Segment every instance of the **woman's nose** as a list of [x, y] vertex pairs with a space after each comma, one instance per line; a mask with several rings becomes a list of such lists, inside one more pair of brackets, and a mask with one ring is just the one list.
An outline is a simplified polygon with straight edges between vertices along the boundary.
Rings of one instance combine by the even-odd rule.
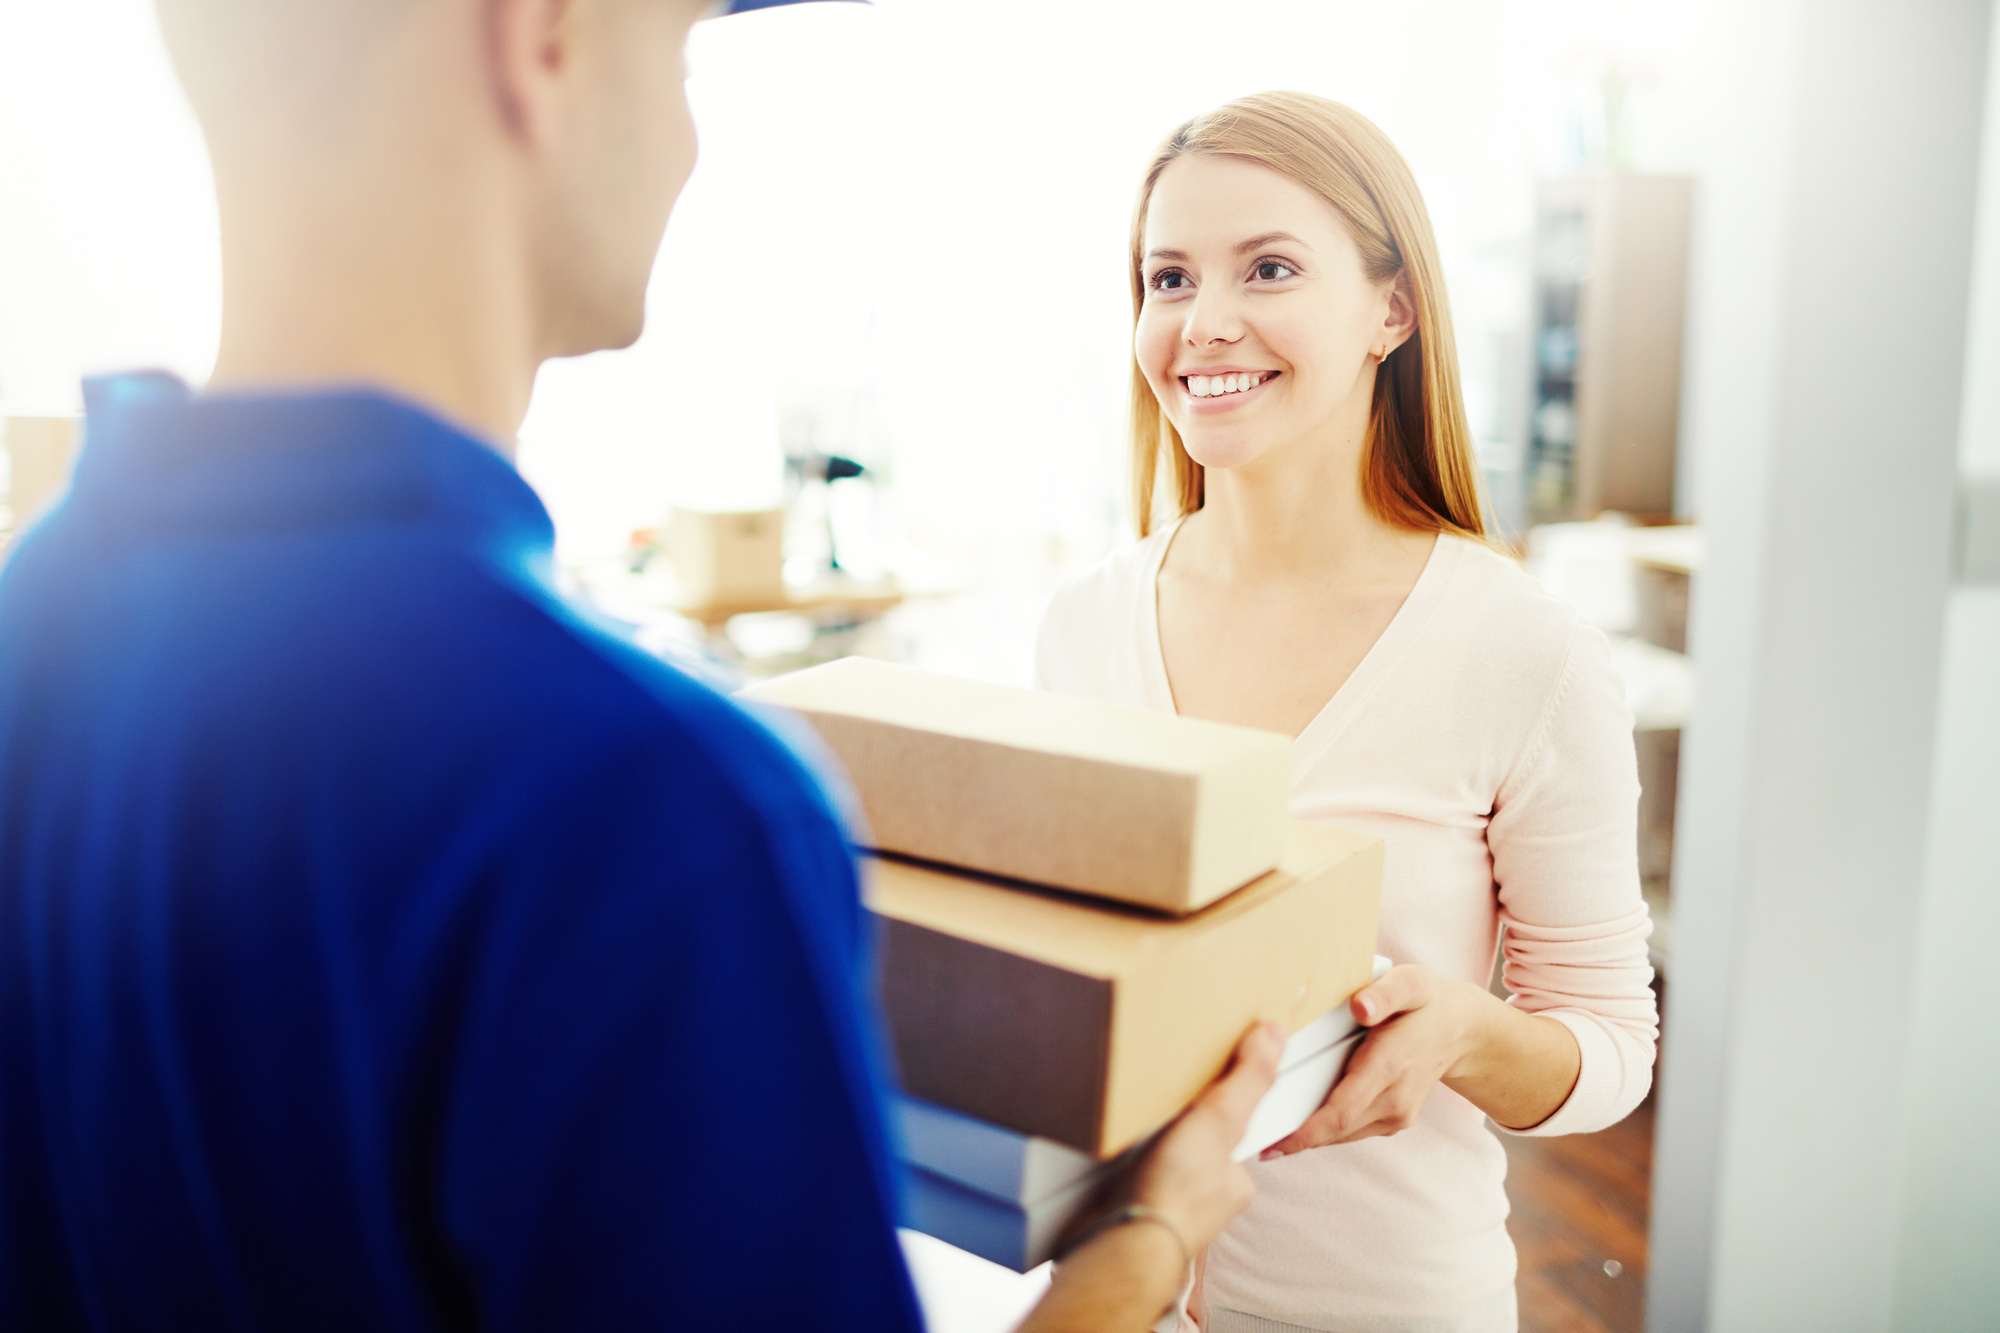
[[1239, 312], [1229, 294], [1204, 291], [1197, 294], [1189, 307], [1183, 334], [1190, 346], [1198, 348], [1237, 341], [1242, 336], [1243, 328]]

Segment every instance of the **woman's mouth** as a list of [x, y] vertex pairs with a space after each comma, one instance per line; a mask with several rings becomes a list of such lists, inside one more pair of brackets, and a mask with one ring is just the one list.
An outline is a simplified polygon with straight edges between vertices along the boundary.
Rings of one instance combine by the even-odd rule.
[[1277, 377], [1280, 371], [1253, 371], [1207, 375], [1191, 374], [1180, 377], [1185, 391], [1189, 397], [1199, 402], [1221, 404], [1218, 400], [1226, 400], [1253, 392]]

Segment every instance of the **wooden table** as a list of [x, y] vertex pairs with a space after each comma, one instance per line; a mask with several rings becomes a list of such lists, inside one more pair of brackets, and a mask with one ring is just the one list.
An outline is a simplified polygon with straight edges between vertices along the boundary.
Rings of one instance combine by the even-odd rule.
[[718, 632], [737, 615], [788, 612], [820, 618], [845, 614], [856, 620], [876, 619], [902, 603], [907, 595], [893, 578], [875, 580], [823, 579], [802, 587], [788, 587], [781, 596], [713, 601], [668, 600], [666, 608], [701, 624], [711, 633]]

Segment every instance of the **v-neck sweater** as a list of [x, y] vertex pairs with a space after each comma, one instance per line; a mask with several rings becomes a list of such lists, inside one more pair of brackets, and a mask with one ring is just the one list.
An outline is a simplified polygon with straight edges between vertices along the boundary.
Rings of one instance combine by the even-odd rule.
[[[1650, 1089], [1658, 1023], [1645, 942], [1651, 931], [1636, 864], [1637, 773], [1630, 714], [1603, 635], [1504, 557], [1477, 542], [1442, 534], [1402, 607], [1358, 666], [1295, 741], [1291, 814], [1381, 837], [1387, 844], [1379, 952], [1484, 987], [1499, 948], [1511, 1005], [1561, 1021], [1577, 1037], [1581, 1073], [1565, 1103], [1530, 1135], [1598, 1131], [1627, 1115]], [[1209, 1249], [1204, 1275], [1205, 1304], [1319, 1329], [1457, 1333], [1512, 1328], [1515, 1255], [1506, 1230], [1505, 1153], [1474, 1104], [1439, 1084], [1408, 1131], [1253, 1164], [1257, 1200]], [[1157, 576], [1175, 529], [1166, 528], [1062, 585], [1046, 611], [1037, 644], [1037, 684], [1057, 692], [1166, 713], [1176, 711], [1157, 633]]]

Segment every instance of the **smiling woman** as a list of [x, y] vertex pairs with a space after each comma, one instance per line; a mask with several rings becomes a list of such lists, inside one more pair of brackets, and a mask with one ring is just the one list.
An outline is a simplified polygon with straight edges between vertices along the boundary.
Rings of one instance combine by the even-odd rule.
[[[1364, 483], [1370, 506], [1387, 521], [1420, 531], [1448, 530], [1471, 536], [1483, 535], [1477, 464], [1463, 403], [1442, 269], [1420, 195], [1398, 152], [1377, 127], [1347, 107], [1302, 93], [1274, 92], [1250, 97], [1184, 125], [1163, 145], [1142, 185], [1131, 238], [1131, 285], [1140, 341], [1160, 336], [1166, 322], [1146, 315], [1196, 294], [1186, 254], [1174, 249], [1146, 251], [1146, 228], [1153, 198], [1168, 167], [1191, 158], [1203, 169], [1220, 225], [1241, 214], [1230, 203], [1270, 163], [1305, 182], [1339, 218], [1342, 247], [1359, 258], [1358, 272], [1372, 285], [1396, 280], [1393, 296], [1401, 305], [1395, 334], [1384, 328], [1370, 348], [1380, 385], [1372, 396]], [[1201, 508], [1205, 469], [1162, 404], [1172, 399], [1159, 377], [1170, 367], [1148, 361], [1143, 347], [1134, 367], [1132, 391], [1133, 486], [1140, 536], [1152, 530], [1162, 467], [1170, 473], [1174, 518]], [[1227, 275], [1248, 290], [1279, 294], [1316, 284], [1323, 263], [1304, 240], [1283, 230], [1248, 236], [1228, 248], [1243, 273]], [[1283, 373], [1275, 368], [1217, 364], [1178, 370], [1190, 398], [1255, 391]], [[1317, 121], [1328, 131], [1301, 141], [1299, 126]], [[1235, 387], [1218, 387], [1212, 377], [1233, 375]], [[1379, 191], [1379, 198], [1359, 186], [1365, 180]], [[1224, 407], [1196, 411], [1209, 417]]]
[[[1351, 1002], [1370, 1033], [1321, 1109], [1252, 1169], [1260, 1191], [1249, 1211], [1209, 1247], [1188, 1312], [1207, 1333], [1509, 1333], [1516, 1325], [1503, 1153], [1484, 1122], [1539, 1135], [1595, 1130], [1624, 1117], [1648, 1089], [1657, 1031], [1636, 862], [1636, 773], [1630, 719], [1603, 637], [1486, 544], [1435, 242], [1411, 172], [1378, 129], [1351, 109], [1300, 93], [1248, 97], [1188, 123], [1168, 138], [1145, 176], [1133, 235], [1133, 466], [1141, 540], [1064, 585], [1044, 615], [1036, 668], [1044, 687], [1110, 702], [1262, 728], [1295, 738], [1291, 813], [1384, 837], [1388, 845], [1379, 948], [1399, 965]], [[1505, 947], [1507, 1003], [1485, 991], [1497, 950]]]

